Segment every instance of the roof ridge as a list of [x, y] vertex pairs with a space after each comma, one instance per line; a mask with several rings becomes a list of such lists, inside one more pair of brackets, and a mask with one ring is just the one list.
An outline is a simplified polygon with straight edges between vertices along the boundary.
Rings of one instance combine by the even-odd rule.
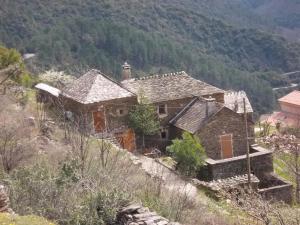
[[119, 82], [115, 80], [109, 76], [99, 70], [95, 69], [91, 69], [94, 70], [96, 73], [97, 71], [97, 77], [100, 75], [104, 77], [117, 85], [123, 89], [131, 93], [131, 94], [136, 95], [136, 94], [129, 90], [125, 87]]
[[156, 74], [148, 76], [145, 76], [138, 78], [133, 79], [136, 80], [134, 81], [141, 80], [153, 79], [158, 78], [165, 77], [174, 76], [185, 75], [189, 76], [188, 75], [185, 71], [179, 71], [177, 72], [173, 72], [162, 74]]

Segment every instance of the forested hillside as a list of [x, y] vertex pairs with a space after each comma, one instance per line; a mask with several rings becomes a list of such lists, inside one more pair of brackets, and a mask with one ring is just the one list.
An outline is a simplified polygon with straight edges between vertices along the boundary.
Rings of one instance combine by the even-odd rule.
[[[82, 68], [95, 67], [118, 78], [120, 71], [120, 65], [127, 59], [139, 75], [141, 71], [150, 73], [180, 70], [185, 70], [192, 75], [223, 88], [245, 89], [250, 96], [256, 109], [260, 112], [265, 112], [273, 108], [274, 100], [271, 85], [281, 83], [276, 74], [296, 70], [300, 68], [300, 45], [288, 42], [282, 38], [253, 28], [260, 24], [270, 23], [247, 11], [247, 0], [242, 4], [234, 1], [231, 5], [232, 9], [218, 0], [211, 1], [175, 0], [136, 1], [98, 0], [53, 0], [46, 3], [38, 0], [27, 1], [19, 0], [2, 0], [0, 11], [0, 42], [9, 47], [15, 47], [23, 53], [37, 53], [37, 64], [42, 68], [55, 67], [72, 71], [77, 71]], [[244, 15], [245, 23], [232, 23], [239, 17], [238, 13]]]

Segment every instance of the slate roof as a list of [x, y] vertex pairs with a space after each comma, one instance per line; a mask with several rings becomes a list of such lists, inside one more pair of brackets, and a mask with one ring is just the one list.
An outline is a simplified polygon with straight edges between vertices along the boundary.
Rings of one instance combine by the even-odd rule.
[[238, 113], [240, 114], [244, 113], [244, 105], [243, 100], [245, 97], [246, 108], [246, 112], [248, 113], [252, 113], [253, 111], [253, 109], [249, 100], [246, 93], [243, 91], [229, 91], [224, 94], [224, 102], [225, 106], [233, 111]]
[[292, 104], [300, 106], [300, 91], [295, 91], [297, 90], [293, 91], [287, 95], [283, 97], [278, 100], [280, 102], [285, 102], [291, 104]]
[[217, 93], [224, 93], [224, 91], [218, 88], [206, 83], [191, 77], [186, 72], [182, 71], [183, 72], [172, 73], [160, 75], [149, 76], [137, 79], [131, 79], [122, 81], [122, 85], [133, 93], [138, 94], [141, 90], [151, 103], [153, 103], [186, 98], [196, 96], [200, 97], [206, 95], [211, 95]]
[[58, 97], [61, 92], [60, 90], [47, 84], [43, 83], [37, 83], [39, 84], [35, 85], [35, 88], [47, 92], [56, 97]]
[[207, 119], [214, 115], [224, 107], [224, 105], [219, 103], [215, 101], [206, 101], [203, 99], [198, 98], [194, 98], [189, 104], [170, 121], [170, 123], [177, 127], [181, 129], [189, 132], [193, 134], [200, 129]]
[[65, 96], [83, 104], [88, 104], [105, 101], [135, 96], [134, 94], [122, 87], [116, 82], [110, 78], [99, 71], [93, 69], [88, 72], [76, 80], [61, 93]]

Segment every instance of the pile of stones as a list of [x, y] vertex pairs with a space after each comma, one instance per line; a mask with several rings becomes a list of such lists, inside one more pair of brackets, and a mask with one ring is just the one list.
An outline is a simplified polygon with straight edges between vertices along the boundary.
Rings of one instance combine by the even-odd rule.
[[179, 223], [175, 222], [171, 222], [167, 219], [163, 217], [158, 215], [156, 212], [152, 212], [146, 207], [144, 207], [140, 204], [131, 204], [127, 206], [120, 210], [117, 216], [118, 224], [123, 225], [180, 225]]

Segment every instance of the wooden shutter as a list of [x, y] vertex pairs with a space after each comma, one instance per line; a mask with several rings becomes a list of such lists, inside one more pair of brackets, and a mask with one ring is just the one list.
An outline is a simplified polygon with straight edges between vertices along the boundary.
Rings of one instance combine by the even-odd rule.
[[96, 111], [98, 112], [93, 112], [94, 126], [95, 132], [97, 133], [104, 132], [105, 130], [105, 116], [103, 111]]

